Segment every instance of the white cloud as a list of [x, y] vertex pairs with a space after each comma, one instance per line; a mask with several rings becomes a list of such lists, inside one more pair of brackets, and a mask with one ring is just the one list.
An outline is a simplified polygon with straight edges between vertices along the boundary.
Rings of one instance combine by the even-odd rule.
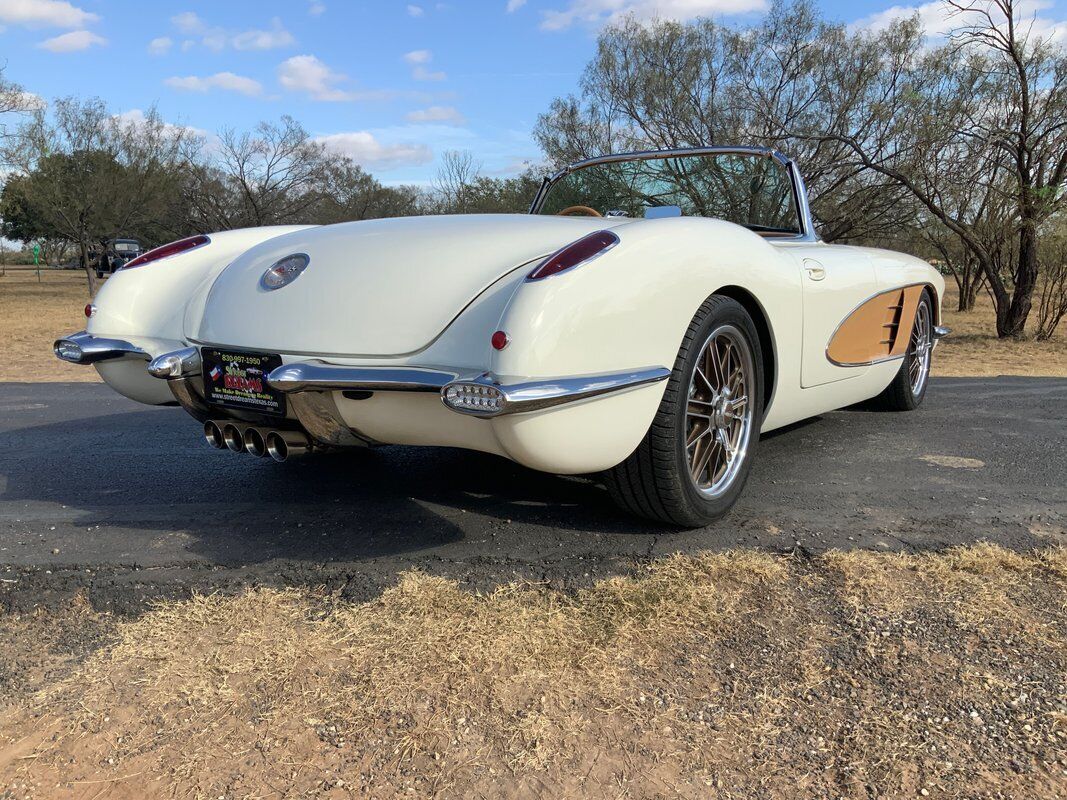
[[541, 28], [545, 30], [563, 30], [576, 23], [597, 26], [618, 21], [624, 17], [631, 15], [641, 20], [664, 19], [684, 21], [703, 16], [714, 16], [764, 10], [767, 6], [766, 0], [570, 0], [569, 6], [561, 10], [549, 10], [542, 12]]
[[201, 77], [197, 76], [175, 77], [167, 78], [164, 84], [179, 90], [203, 93], [215, 89], [235, 92], [249, 96], [260, 96], [263, 91], [262, 85], [254, 79], [228, 72], [220, 72], [212, 75]]
[[424, 144], [414, 143], [403, 143], [383, 144], [371, 131], [358, 131], [319, 136], [316, 140], [324, 144], [329, 151], [352, 158], [355, 162], [370, 170], [386, 170], [398, 167], [425, 164], [433, 160], [433, 154], [430, 148]]
[[310, 0], [309, 5], [307, 10], [309, 15], [314, 16], [318, 16], [324, 13], [326, 10], [325, 4], [316, 0]]
[[43, 110], [48, 107], [47, 101], [35, 93], [24, 91], [18, 92], [17, 111], [22, 112], [30, 112]]
[[425, 64], [432, 60], [432, 52], [428, 50], [415, 50], [404, 54], [403, 59], [408, 63], [413, 65], [418, 64]]
[[431, 71], [425, 65], [432, 61], [433, 57], [432, 52], [428, 50], [415, 50], [404, 54], [403, 58], [408, 64], [413, 65], [412, 76], [415, 80], [426, 81], [438, 81], [445, 80], [447, 76], [443, 71]]
[[513, 13], [526, 4], [527, 0], [508, 0], [506, 7], [506, 13]]
[[[269, 29], [252, 29], [235, 33], [229, 32], [220, 26], [211, 26], [194, 12], [185, 12], [171, 17], [171, 22], [180, 33], [199, 37], [199, 43], [204, 47], [214, 52], [221, 52], [229, 46], [240, 51], [275, 49], [292, 45], [296, 40], [277, 17], [273, 18]], [[187, 51], [195, 46], [196, 42], [191, 39], [185, 39], [181, 46], [183, 51]], [[325, 7], [318, 4], [324, 11]]]
[[82, 51], [95, 45], [100, 46], [107, 44], [107, 40], [95, 33], [85, 30], [78, 30], [69, 32], [40, 42], [37, 46], [55, 53], [66, 53]]
[[423, 16], [425, 12], [423, 8], [417, 5], [410, 4], [406, 6], [407, 15], [418, 18]]
[[187, 34], [198, 34], [203, 32], [207, 29], [207, 25], [199, 17], [196, 13], [190, 11], [181, 13], [170, 18], [172, 23], [180, 32]]
[[173, 41], [170, 37], [163, 36], [151, 40], [147, 48], [148, 52], [153, 55], [163, 55], [169, 52], [173, 45]]
[[[927, 35], [936, 38], [945, 38], [952, 30], [980, 20], [968, 12], [955, 12], [939, 0], [913, 6], [896, 5], [858, 20], [850, 26], [854, 29], [866, 29], [877, 32], [886, 28], [897, 21], [917, 16], [921, 27]], [[1047, 0], [1020, 0], [1015, 3], [1017, 36], [1022, 37], [1029, 33], [1031, 38], [1042, 38], [1053, 42], [1067, 44], [1067, 21], [1057, 21], [1040, 16], [1039, 12], [1052, 8], [1053, 4]], [[1003, 19], [994, 8], [994, 20]]]
[[[146, 122], [146, 116], [141, 109], [133, 109], [113, 115], [115, 119], [125, 125], [137, 128], [144, 126]], [[203, 138], [212, 138], [209, 134], [202, 129], [184, 125], [179, 125], [163, 122], [163, 131], [172, 135], [182, 131], [187, 135]]]
[[278, 79], [282, 86], [288, 90], [306, 93], [316, 100], [325, 101], [341, 101], [362, 99], [357, 93], [338, 88], [337, 84], [341, 84], [349, 80], [346, 75], [334, 71], [314, 55], [302, 55], [289, 58], [278, 67]]
[[862, 19], [853, 24], [852, 28], [866, 28], [873, 31], [879, 31], [889, 27], [892, 23], [918, 15], [922, 28], [930, 35], [945, 35], [954, 26], [959, 24], [959, 19], [950, 19], [949, 13], [950, 9], [940, 0], [935, 1], [916, 6], [892, 6]]
[[456, 108], [449, 106], [430, 106], [430, 107], [409, 112], [406, 116], [407, 120], [415, 123], [448, 122], [460, 125], [466, 124], [463, 116]]
[[63, 0], [0, 0], [0, 23], [36, 27], [79, 28], [99, 19], [98, 15], [88, 12]]
[[412, 76], [415, 80], [426, 81], [443, 81], [448, 77], [444, 71], [432, 71], [420, 66], [416, 66], [412, 72]]
[[240, 50], [265, 50], [289, 46], [295, 43], [295, 39], [283, 26], [280, 19], [274, 17], [270, 30], [251, 30], [240, 33], [234, 36], [232, 42], [235, 49]]

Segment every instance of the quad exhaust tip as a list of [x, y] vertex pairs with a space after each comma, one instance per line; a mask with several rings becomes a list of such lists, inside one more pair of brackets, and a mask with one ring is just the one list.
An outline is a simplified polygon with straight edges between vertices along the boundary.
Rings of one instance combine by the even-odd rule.
[[210, 420], [204, 423], [204, 435], [207, 442], [210, 446], [216, 449], [225, 449], [226, 445], [222, 430], [218, 424]]
[[221, 450], [227, 449], [235, 453], [246, 452], [258, 457], [269, 457], [278, 462], [282, 462], [295, 458], [299, 458], [312, 452], [312, 444], [308, 436], [299, 431], [268, 429], [226, 421], [210, 420], [204, 423], [204, 438], [211, 447]]
[[248, 453], [257, 457], [264, 457], [268, 455], [265, 439], [263, 433], [258, 429], [254, 427], [249, 427], [245, 430], [243, 438], [244, 448]]
[[244, 452], [245, 447], [243, 434], [240, 428], [233, 424], [225, 424], [222, 429], [224, 442], [227, 448], [235, 453], [239, 453]]
[[310, 452], [310, 442], [304, 434], [294, 431], [270, 431], [266, 436], [265, 441], [267, 452], [276, 462], [284, 462], [292, 458], [302, 457]]

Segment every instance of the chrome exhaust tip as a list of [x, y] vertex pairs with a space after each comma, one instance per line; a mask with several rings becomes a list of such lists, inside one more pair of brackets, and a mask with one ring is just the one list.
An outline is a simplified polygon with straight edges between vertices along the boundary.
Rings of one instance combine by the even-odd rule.
[[222, 431], [218, 424], [210, 420], [204, 423], [204, 433], [205, 439], [210, 446], [216, 449], [225, 449], [226, 445]]
[[245, 447], [242, 432], [235, 424], [225, 424], [222, 429], [223, 439], [226, 447], [231, 451], [235, 453], [239, 453], [244, 452]]
[[244, 431], [243, 441], [244, 447], [247, 452], [257, 457], [264, 457], [268, 455], [264, 434], [258, 429], [254, 427], [249, 427]]
[[267, 434], [265, 441], [267, 451], [272, 458], [279, 463], [305, 455], [311, 450], [310, 440], [303, 434], [295, 431], [272, 431]]

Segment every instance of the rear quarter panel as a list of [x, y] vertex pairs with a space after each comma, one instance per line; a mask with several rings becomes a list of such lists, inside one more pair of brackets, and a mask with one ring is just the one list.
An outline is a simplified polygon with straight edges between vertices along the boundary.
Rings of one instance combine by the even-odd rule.
[[[704, 300], [724, 287], [740, 287], [758, 300], [768, 322], [776, 363], [775, 404], [788, 401], [787, 387], [799, 387], [801, 306], [799, 301], [800, 279], [796, 266], [761, 238], [739, 226], [718, 220], [686, 217], [639, 221], [613, 229], [621, 243], [600, 257], [566, 272], [539, 281], [519, 283], [498, 324], [512, 339], [507, 348], [492, 355], [491, 369], [499, 376], [552, 377], [627, 370], [650, 366], [673, 367], [685, 332]], [[625, 458], [640, 443], [656, 412], [665, 386], [664, 382], [609, 398], [554, 411], [497, 418], [492, 423], [509, 453], [524, 463], [557, 471], [578, 472], [609, 467]], [[536, 453], [572, 453], [577, 447], [587, 450], [569, 457], [573, 463], [563, 465], [555, 454], [542, 465]]]

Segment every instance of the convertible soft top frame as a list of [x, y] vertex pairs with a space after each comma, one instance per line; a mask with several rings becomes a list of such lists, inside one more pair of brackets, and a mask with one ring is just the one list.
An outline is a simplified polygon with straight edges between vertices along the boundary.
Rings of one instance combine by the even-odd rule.
[[770, 148], [750, 146], [704, 146], [663, 150], [636, 151], [595, 157], [570, 164], [544, 179], [530, 207], [529, 214], [538, 214], [547, 196], [549, 188], [560, 179], [574, 172], [590, 166], [629, 161], [705, 155], [746, 155], [773, 159], [788, 170], [800, 223], [801, 232], [793, 236], [779, 238], [793, 241], [818, 242], [803, 177], [796, 162], [779, 152]]

